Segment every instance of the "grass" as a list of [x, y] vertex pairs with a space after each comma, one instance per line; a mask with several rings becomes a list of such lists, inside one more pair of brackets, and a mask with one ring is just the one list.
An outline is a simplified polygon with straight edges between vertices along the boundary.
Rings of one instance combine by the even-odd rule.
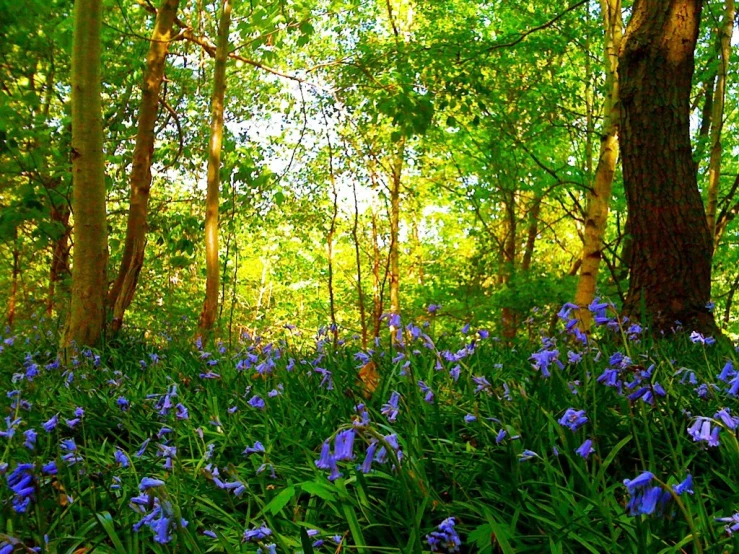
[[[30, 500], [23, 514], [13, 508], [14, 490], [1, 487], [0, 529], [16, 552], [80, 553], [199, 552], [430, 552], [428, 537], [446, 518], [453, 517], [463, 552], [735, 552], [738, 544], [717, 519], [739, 512], [739, 444], [728, 420], [713, 417], [722, 407], [734, 408], [737, 402], [717, 376], [735, 353], [731, 345], [694, 343], [685, 339], [653, 343], [650, 337], [613, 325], [600, 328], [585, 347], [563, 330], [544, 349], [559, 355], [543, 372], [529, 357], [543, 346], [522, 342], [511, 346], [477, 331], [433, 334], [433, 327], [405, 330], [402, 347], [386, 337], [360, 361], [358, 342], [349, 337], [335, 349], [327, 332], [310, 341], [287, 330], [269, 339], [244, 337], [232, 351], [222, 347], [197, 348], [185, 328], [144, 340], [125, 339], [98, 352], [82, 351], [66, 365], [54, 364], [56, 337], [37, 328], [6, 335], [0, 358], [4, 391], [20, 391], [2, 398], [12, 436], [0, 439], [6, 482], [20, 463], [32, 463]], [[663, 495], [651, 514], [630, 515], [627, 504], [632, 496], [623, 482], [650, 470]], [[323, 443], [351, 429], [354, 460], [330, 461], [331, 470], [317, 467]], [[708, 416], [710, 428], [720, 427], [718, 447], [692, 438], [687, 431], [697, 416]], [[357, 378], [359, 368], [370, 358], [382, 379], [369, 399]], [[568, 407], [586, 411], [588, 422], [573, 431], [558, 422]], [[80, 461], [71, 465], [64, 461], [63, 439], [74, 439]], [[395, 390], [400, 395], [394, 422], [381, 412]], [[614, 368], [622, 391], [597, 381], [607, 368]], [[691, 473], [694, 494], [672, 492]], [[371, 446], [376, 454], [369, 473], [358, 470]], [[159, 478], [165, 485], [139, 491], [143, 477]], [[574, 451], [590, 438], [594, 451], [585, 459]], [[81, 421], [71, 428], [66, 424], [79, 406], [85, 410]], [[29, 428], [39, 433], [32, 451], [24, 445]], [[59, 424], [48, 433], [41, 425], [59, 413]], [[58, 474], [45, 475], [41, 466], [55, 460]], [[116, 448], [126, 454], [128, 468], [115, 461]], [[188, 409], [188, 419], [177, 418], [177, 403]], [[259, 440], [265, 452], [243, 453]], [[418, 383], [420, 379], [434, 395], [431, 404]], [[329, 481], [334, 463], [342, 476]], [[616, 365], [615, 352], [630, 358]], [[645, 397], [627, 397], [643, 388]]]

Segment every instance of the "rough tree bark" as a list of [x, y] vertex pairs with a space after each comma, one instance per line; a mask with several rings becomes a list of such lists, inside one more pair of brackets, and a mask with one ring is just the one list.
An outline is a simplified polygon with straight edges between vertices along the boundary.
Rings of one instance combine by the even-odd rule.
[[723, 125], [724, 103], [729, 60], [731, 52], [731, 42], [734, 24], [735, 8], [734, 0], [725, 0], [725, 5], [723, 17], [719, 30], [719, 67], [717, 72], [716, 83], [712, 105], [710, 140], [711, 146], [708, 173], [708, 185], [706, 214], [709, 231], [711, 238], [715, 243], [716, 231], [716, 222], [722, 151], [721, 136]]
[[654, 331], [670, 331], [679, 320], [686, 329], [712, 334], [717, 329], [713, 316], [706, 307], [711, 290], [711, 239], [696, 179], [692, 157], [689, 124], [691, 81], [694, 69], [694, 51], [698, 35], [701, 7], [701, 0], [635, 0], [632, 16], [623, 40], [619, 60], [621, 110], [620, 127], [623, 172], [633, 240], [630, 283], [624, 307], [624, 313], [638, 318], [645, 316], [651, 320]]
[[588, 193], [582, 259], [574, 303], [581, 307], [577, 314], [582, 329], [588, 331], [592, 324], [592, 316], [586, 308], [594, 299], [597, 285], [597, 277], [602, 256], [603, 242], [607, 221], [612, 190], [612, 185], [619, 152], [618, 136], [620, 107], [619, 103], [618, 56], [623, 34], [623, 25], [620, 0], [600, 0], [604, 29], [604, 61], [606, 78], [605, 82], [604, 117], [600, 143], [599, 157], [592, 188]]
[[62, 346], [66, 348], [74, 343], [78, 346], [96, 345], [104, 328], [107, 279], [106, 267], [108, 254], [101, 100], [101, 44], [102, 2], [98, 0], [76, 0], [74, 7], [71, 108], [72, 112], [72, 208], [74, 216], [74, 242], [70, 314]]
[[117, 276], [108, 294], [108, 304], [112, 311], [111, 331], [115, 333], [121, 328], [125, 312], [133, 298], [139, 275], [143, 265], [146, 242], [148, 206], [152, 179], [151, 167], [154, 149], [155, 131], [161, 85], [163, 80], [166, 57], [173, 34], [173, 24], [179, 4], [179, 0], [162, 0], [156, 19], [147, 56], [138, 121], [138, 126], [130, 179], [130, 202], [122, 260]]
[[205, 335], [211, 331], [215, 322], [218, 306], [219, 285], [218, 220], [221, 158], [224, 120], [224, 100], [226, 84], [226, 61], [228, 53], [228, 40], [232, 6], [232, 0], [223, 0], [218, 32], [215, 61], [213, 93], [211, 103], [211, 133], [208, 162], [205, 231], [206, 269], [206, 295], [199, 321], [199, 335]]

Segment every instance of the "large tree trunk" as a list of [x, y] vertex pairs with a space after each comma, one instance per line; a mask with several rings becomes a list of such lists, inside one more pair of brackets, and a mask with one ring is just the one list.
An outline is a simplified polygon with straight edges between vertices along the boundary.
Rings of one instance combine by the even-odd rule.
[[623, 33], [623, 25], [620, 0], [601, 0], [605, 36], [604, 41], [604, 59], [606, 82], [603, 129], [601, 135], [599, 158], [592, 188], [588, 194], [587, 211], [585, 219], [584, 240], [580, 272], [574, 302], [581, 307], [577, 314], [582, 329], [588, 331], [592, 324], [592, 316], [586, 308], [595, 298], [597, 279], [600, 264], [612, 190], [612, 185], [619, 152], [618, 136], [619, 112], [618, 55]]
[[722, 152], [721, 135], [723, 126], [724, 104], [728, 67], [731, 50], [731, 40], [733, 31], [735, 11], [735, 5], [734, 0], [725, 0], [725, 8], [721, 25], [719, 29], [719, 62], [712, 106], [710, 141], [711, 145], [708, 176], [707, 209], [706, 207], [707, 224], [713, 242], [716, 236], [716, 222]]
[[698, 34], [701, 8], [701, 0], [635, 0], [631, 21], [625, 34], [619, 59], [621, 106], [620, 129], [624, 179], [633, 239], [630, 282], [624, 309], [625, 313], [637, 317], [645, 316], [651, 319], [655, 331], [669, 331], [680, 321], [685, 329], [708, 333], [716, 332], [715, 320], [706, 307], [710, 297], [711, 279], [711, 240], [694, 170], [689, 127], [689, 105], [694, 62], [694, 50]]
[[161, 85], [163, 80], [165, 63], [169, 45], [173, 37], [172, 28], [180, 0], [163, 0], [157, 14], [155, 24], [146, 60], [146, 68], [143, 81], [137, 133], [130, 179], [130, 203], [123, 254], [118, 274], [108, 294], [108, 303], [113, 312], [111, 330], [115, 333], [120, 329], [125, 312], [132, 301], [140, 272], [143, 265], [146, 241], [148, 205], [152, 178], [151, 168], [154, 149], [155, 130]]
[[199, 334], [208, 334], [214, 325], [218, 306], [219, 284], [218, 223], [220, 177], [224, 116], [224, 101], [226, 82], [226, 64], [232, 5], [232, 0], [223, 0], [218, 33], [215, 61], [213, 93], [211, 103], [211, 134], [208, 163], [205, 230], [206, 270], [206, 295], [199, 322]]
[[74, 243], [70, 315], [63, 343], [65, 348], [74, 343], [79, 347], [97, 344], [104, 328], [107, 279], [106, 269], [108, 253], [107, 234], [101, 99], [101, 44], [102, 2], [98, 0], [75, 0], [74, 17], [71, 106], [72, 110], [72, 169], [73, 179], [72, 208], [74, 216]]

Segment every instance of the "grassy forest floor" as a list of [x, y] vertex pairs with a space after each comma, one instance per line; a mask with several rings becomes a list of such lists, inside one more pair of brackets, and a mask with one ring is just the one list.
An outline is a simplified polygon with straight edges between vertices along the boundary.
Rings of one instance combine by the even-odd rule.
[[288, 327], [269, 338], [243, 335], [236, 345], [198, 345], [184, 326], [137, 341], [128, 335], [99, 351], [81, 350], [64, 365], [55, 360], [58, 338], [38, 324], [2, 336], [0, 359], [3, 368], [2, 497], [0, 553], [37, 551], [55, 553], [236, 552], [735, 552], [739, 543], [731, 534], [739, 525], [739, 461], [736, 352], [729, 342], [696, 335], [656, 342], [637, 325], [616, 321], [604, 305], [592, 305], [599, 326], [588, 340], [578, 332], [565, 305], [558, 333], [537, 343], [505, 344], [484, 330], [465, 328], [453, 333], [436, 331], [433, 315], [417, 325], [390, 319], [381, 339], [368, 350], [354, 337], [324, 329], [311, 339]]

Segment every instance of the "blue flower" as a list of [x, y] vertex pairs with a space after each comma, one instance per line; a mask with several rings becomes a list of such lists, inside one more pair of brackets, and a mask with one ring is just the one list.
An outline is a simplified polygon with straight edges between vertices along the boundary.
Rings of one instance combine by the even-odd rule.
[[522, 454], [519, 455], [519, 462], [522, 462], [527, 461], [533, 458], [538, 457], [538, 454], [530, 450], [526, 449], [525, 449]]
[[367, 449], [365, 459], [364, 461], [358, 468], [361, 472], [366, 474], [371, 471], [371, 465], [374, 459], [379, 443], [377, 440], [373, 440], [370, 444]]
[[436, 531], [432, 531], [430, 534], [426, 535], [427, 543], [430, 547], [432, 552], [455, 553], [460, 552], [461, 541], [455, 529], [455, 517], [449, 517], [441, 522], [438, 526]]
[[694, 494], [694, 491], [692, 490], [693, 480], [692, 475], [688, 474], [685, 480], [680, 483], [674, 487], [674, 492], [678, 495], [682, 495], [683, 493]]
[[25, 440], [24, 445], [28, 450], [34, 450], [35, 445], [36, 443], [37, 435], [36, 431], [32, 429], [27, 429], [24, 433]]
[[720, 445], [719, 436], [720, 426], [712, 427], [712, 419], [705, 417], [697, 417], [692, 425], [688, 428], [688, 432], [695, 442], [706, 442], [709, 447], [715, 447]]
[[580, 447], [578, 447], [575, 451], [578, 455], [585, 459], [589, 458], [589, 455], [595, 451], [592, 445], [592, 440], [587, 438]]
[[469, 413], [464, 416], [464, 421], [469, 424], [477, 420], [477, 417], [472, 414], [469, 414]]
[[263, 453], [265, 452], [265, 448], [261, 442], [256, 440], [253, 447], [248, 447], [244, 450], [243, 455], [248, 455], [256, 453]]
[[354, 438], [356, 433], [354, 429], [348, 429], [337, 434], [335, 438], [334, 451], [334, 457], [336, 461], [347, 460], [345, 461], [354, 460], [353, 448]]
[[393, 391], [390, 398], [388, 402], [382, 406], [381, 413], [387, 417], [390, 423], [394, 423], [396, 420], [399, 412], [398, 407], [400, 397], [399, 392]]
[[139, 485], [139, 490], [143, 492], [153, 488], [161, 487], [165, 485], [165, 482], [156, 478], [144, 477], [141, 481]]
[[272, 531], [264, 523], [260, 527], [256, 527], [252, 529], [248, 529], [244, 531], [243, 540], [246, 542], [255, 542], [262, 541], [271, 535]]
[[58, 414], [55, 414], [54, 416], [44, 423], [42, 425], [43, 429], [48, 433], [55, 429], [58, 424], [59, 420], [59, 418]]
[[266, 405], [264, 400], [259, 396], [255, 395], [247, 402], [251, 407], [262, 410], [265, 409]]
[[123, 468], [129, 467], [130, 463], [128, 456], [120, 449], [117, 447], [114, 456], [115, 463], [119, 464]]
[[574, 432], [587, 423], [589, 420], [585, 414], [585, 410], [576, 410], [573, 408], [568, 408], [558, 422], [561, 426], [567, 427]]
[[724, 522], [730, 524], [725, 526], [725, 530], [727, 534], [731, 536], [739, 530], [739, 513], [735, 513], [735, 514], [729, 517], [720, 518], [716, 518], [716, 521]]
[[116, 400], [116, 403], [122, 411], [128, 411], [130, 407], [130, 403], [125, 397], [121, 396]]
[[425, 395], [424, 397], [424, 401], [429, 404], [433, 404], [434, 400], [434, 393], [423, 381], [419, 380], [418, 385], [421, 390]]

